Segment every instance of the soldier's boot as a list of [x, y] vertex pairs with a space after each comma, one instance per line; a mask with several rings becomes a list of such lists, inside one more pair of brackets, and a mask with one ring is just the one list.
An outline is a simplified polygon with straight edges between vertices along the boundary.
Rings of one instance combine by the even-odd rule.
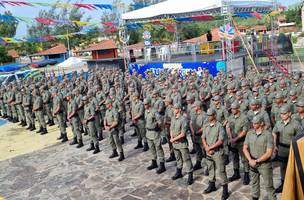
[[137, 147], [136, 145], [134, 148], [135, 149], [143, 148], [142, 141], [138, 141]]
[[23, 124], [23, 120], [21, 120], [21, 122], [17, 125], [22, 126]]
[[18, 123], [19, 121], [18, 117], [16, 117], [15, 120], [16, 122], [14, 123]]
[[41, 133], [39, 134], [44, 135], [48, 133], [48, 132], [46, 128], [43, 128]]
[[62, 140], [63, 138], [63, 134], [61, 132], [60, 135], [57, 139], [58, 140]]
[[193, 167], [194, 172], [196, 170], [198, 170], [202, 168], [201, 163], [200, 161], [196, 161], [196, 163]]
[[224, 186], [223, 184], [223, 189], [222, 193], [221, 200], [227, 200], [229, 197], [228, 186], [226, 183]]
[[190, 154], [196, 154], [196, 150], [193, 148], [190, 152]]
[[170, 153], [170, 155], [168, 159], [166, 159], [166, 162], [171, 162], [176, 160], [175, 155], [174, 153]]
[[31, 131], [36, 130], [35, 125], [33, 124], [30, 130]]
[[239, 169], [234, 169], [234, 173], [233, 176], [228, 179], [230, 183], [231, 182], [232, 182], [241, 178], [240, 176]]
[[22, 127], [26, 127], [27, 125], [26, 121], [23, 121]]
[[136, 137], [137, 135], [136, 131], [134, 131], [134, 133], [130, 136], [132, 137]]
[[86, 128], [84, 131], [84, 134], [85, 136], [88, 135], [88, 132]]
[[259, 198], [257, 197], [252, 197], [252, 200], [259, 200]]
[[30, 125], [26, 128], [26, 130], [30, 130], [32, 128], [32, 124], [28, 124]]
[[182, 169], [181, 168], [177, 168], [176, 171], [175, 175], [172, 177], [170, 178], [173, 180], [175, 180], [183, 177], [182, 174]]
[[188, 174], [188, 178], [187, 183], [188, 185], [192, 185], [194, 181], [193, 178], [193, 172], [189, 172]]
[[63, 133], [63, 138], [61, 142], [64, 143], [68, 141], [68, 138], [66, 132], [64, 135]]
[[148, 143], [145, 142], [144, 144], [143, 151], [144, 152], [148, 151], [149, 149]]
[[104, 139], [103, 136], [102, 130], [98, 135], [98, 141], [102, 141]]
[[215, 182], [211, 181], [213, 182], [210, 181], [207, 188], [205, 189], [203, 193], [206, 194], [210, 193], [214, 191], [216, 191]]
[[93, 154], [96, 154], [100, 152], [99, 145], [95, 145], [95, 151], [94, 149]]
[[162, 143], [160, 144], [164, 145], [168, 143], [167, 138], [165, 137], [162, 138]]
[[5, 113], [3, 117], [5, 119], [7, 119], [7, 115]]
[[120, 136], [121, 145], [122, 144], [124, 144], [125, 143], [124, 138], [124, 136]]
[[275, 189], [275, 193], [282, 193], [283, 187], [284, 183], [283, 185], [284, 181], [282, 179], [280, 186]]
[[13, 116], [12, 121], [13, 123], [17, 123], [17, 119], [14, 117]]
[[49, 126], [54, 126], [55, 125], [54, 120], [50, 120]]
[[120, 152], [118, 160], [120, 162], [124, 160], [125, 159], [124, 154], [123, 152]]
[[114, 149], [112, 153], [109, 157], [110, 159], [116, 157], [118, 157], [118, 154], [116, 149]]
[[35, 133], [41, 133], [43, 130], [44, 129], [40, 126], [39, 130]]
[[225, 161], [224, 164], [227, 165], [229, 164], [230, 160], [229, 159], [229, 155], [225, 155], [224, 157]]
[[86, 150], [86, 151], [90, 151], [95, 150], [94, 143], [90, 143], [90, 147], [87, 149]]
[[158, 174], [160, 174], [166, 171], [165, 165], [164, 162], [160, 162], [160, 165], [156, 172]]
[[[80, 148], [84, 146], [82, 139], [79, 139], [78, 144], [76, 147], [76, 148]], [[76, 141], [77, 143], [77, 140]]]
[[249, 172], [245, 172], [244, 174], [243, 185], [249, 185], [250, 181], [249, 174]]
[[82, 133], [84, 133], [84, 129], [82, 125], [80, 131]]
[[151, 165], [147, 167], [147, 170], [151, 170], [157, 168], [158, 166], [156, 160], [152, 160]]

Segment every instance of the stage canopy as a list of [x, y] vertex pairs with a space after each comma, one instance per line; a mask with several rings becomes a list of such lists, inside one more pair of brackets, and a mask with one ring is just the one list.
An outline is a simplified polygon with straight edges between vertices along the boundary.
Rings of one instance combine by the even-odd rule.
[[[145, 20], [153, 18], [174, 17], [184, 17], [201, 14], [220, 14], [223, 6], [223, 0], [168, 0], [163, 2], [156, 4], [140, 9], [123, 14], [122, 17], [123, 20], [131, 21], [138, 20]], [[250, 12], [254, 11], [261, 12], [266, 12], [271, 10], [273, 5], [272, 4], [272, 0], [230, 0], [230, 5], [233, 9], [234, 12]]]
[[71, 57], [69, 58], [63, 62], [59, 64], [58, 63], [58, 67], [63, 68], [77, 68], [84, 67], [86, 64], [82, 59], [74, 57]]

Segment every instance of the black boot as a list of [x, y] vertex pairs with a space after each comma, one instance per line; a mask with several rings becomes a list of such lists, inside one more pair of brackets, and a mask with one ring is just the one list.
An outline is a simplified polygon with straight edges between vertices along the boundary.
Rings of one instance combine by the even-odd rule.
[[243, 185], [249, 185], [250, 181], [249, 174], [249, 172], [245, 172], [244, 175]]
[[80, 148], [84, 146], [83, 143], [82, 139], [79, 139], [78, 144], [76, 147], [76, 148]]
[[40, 135], [44, 135], [48, 133], [46, 128], [43, 128], [42, 133], [41, 131]]
[[71, 143], [70, 141], [70, 145], [74, 145], [78, 143], [77, 141], [77, 137], [74, 137], [72, 141]]
[[36, 130], [35, 125], [32, 125], [31, 129], [29, 130], [31, 131]]
[[95, 145], [95, 151], [94, 149], [93, 154], [96, 154], [100, 152], [99, 145]]
[[42, 129], [41, 125], [39, 129], [36, 133], [40, 133], [43, 132], [43, 127]]
[[19, 121], [18, 117], [15, 118], [15, 123], [18, 123]]
[[63, 134], [61, 132], [60, 135], [57, 139], [58, 140], [62, 140], [63, 138]]
[[120, 162], [124, 160], [125, 159], [123, 151], [122, 153], [121, 151], [118, 159], [119, 163]]
[[110, 159], [116, 157], [118, 157], [118, 154], [116, 149], [114, 149], [112, 153], [109, 157]]
[[232, 182], [241, 178], [240, 176], [239, 169], [234, 169], [234, 173], [233, 176], [228, 179], [230, 183], [231, 182]]
[[26, 127], [27, 125], [26, 121], [23, 121], [22, 127]]
[[125, 143], [124, 138], [124, 136], [120, 136], [121, 145], [122, 144], [124, 144]]
[[165, 161], [167, 162], [171, 162], [176, 160], [175, 155], [174, 153], [170, 153], [170, 157]]
[[257, 197], [252, 197], [252, 200], [259, 200], [259, 198]]
[[23, 124], [23, 120], [21, 120], [21, 122], [17, 125], [22, 126]]
[[84, 134], [85, 136], [88, 135], [88, 132], [86, 128], [84, 131]]
[[227, 200], [229, 196], [228, 187], [228, 186], [226, 183], [224, 186], [223, 184], [223, 189], [222, 193], [221, 200]]
[[143, 147], [142, 142], [140, 141], [138, 141], [138, 143], [136, 147], [134, 149], [144, 148]]
[[168, 142], [166, 137], [165, 137], [163, 138], [162, 139], [162, 143], [160, 144], [164, 145], [168, 143], [166, 142]]
[[143, 152], [145, 152], [149, 150], [148, 143], [144, 143]]
[[194, 171], [198, 170], [202, 168], [201, 163], [201, 161], [197, 161], [193, 168]]
[[164, 162], [160, 162], [160, 166], [157, 170], [156, 173], [159, 174], [160, 174], [166, 171], [165, 165]]
[[64, 143], [68, 141], [68, 138], [66, 132], [64, 135], [63, 133], [63, 138], [61, 142]]
[[152, 160], [151, 165], [147, 167], [147, 170], [151, 170], [157, 168], [158, 166], [156, 160]]
[[230, 160], [229, 159], [229, 155], [225, 155], [224, 157], [225, 161], [224, 164], [227, 165], [229, 164]]
[[137, 135], [137, 134], [134, 130], [134, 133], [130, 136], [132, 137], [136, 137]]
[[188, 185], [192, 185], [194, 181], [193, 178], [193, 172], [189, 172], [188, 175], [188, 179], [187, 183]]
[[28, 124], [30, 125], [26, 128], [26, 130], [30, 130], [32, 128], [32, 124]]
[[94, 144], [95, 143], [90, 143], [90, 147], [86, 150], [89, 151], [91, 151], [95, 149]]
[[98, 141], [102, 141], [104, 138], [103, 137], [103, 133], [101, 131], [98, 135]]
[[49, 126], [54, 126], [55, 125], [53, 120], [50, 120]]
[[207, 189], [204, 190], [204, 194], [206, 194], [210, 193], [214, 191], [216, 191], [215, 182], [209, 182], [209, 184], [207, 188]]
[[190, 154], [196, 154], [196, 150], [193, 148], [190, 152]]
[[284, 183], [283, 185], [283, 181], [282, 180], [280, 186], [275, 189], [275, 193], [282, 193]]
[[175, 175], [170, 179], [175, 180], [183, 177], [182, 174], [182, 169], [178, 168], [177, 167]]

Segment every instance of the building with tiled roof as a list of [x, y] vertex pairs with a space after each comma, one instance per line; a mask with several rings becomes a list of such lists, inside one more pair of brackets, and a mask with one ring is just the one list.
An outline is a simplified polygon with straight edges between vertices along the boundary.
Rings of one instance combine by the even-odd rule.
[[60, 43], [55, 46], [46, 50], [30, 55], [31, 59], [33, 57], [44, 57], [44, 60], [55, 60], [59, 63], [60, 62], [62, 62], [68, 58], [68, 52], [64, 44], [63, 44]]
[[113, 40], [106, 40], [99, 43], [89, 45], [89, 47], [79, 51], [80, 52], [92, 52], [92, 58], [96, 60], [101, 59], [105, 59], [116, 58], [118, 57], [118, 53], [117, 49], [118, 49], [116, 45]]

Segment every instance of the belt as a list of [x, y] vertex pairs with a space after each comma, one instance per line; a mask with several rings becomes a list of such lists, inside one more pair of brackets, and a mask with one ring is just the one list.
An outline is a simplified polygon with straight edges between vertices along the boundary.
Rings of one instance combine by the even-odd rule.
[[145, 128], [149, 131], [156, 131], [156, 128], [151, 129], [149, 128]]
[[278, 145], [286, 148], [290, 148], [290, 144], [287, 144], [281, 143], [279, 141]]

